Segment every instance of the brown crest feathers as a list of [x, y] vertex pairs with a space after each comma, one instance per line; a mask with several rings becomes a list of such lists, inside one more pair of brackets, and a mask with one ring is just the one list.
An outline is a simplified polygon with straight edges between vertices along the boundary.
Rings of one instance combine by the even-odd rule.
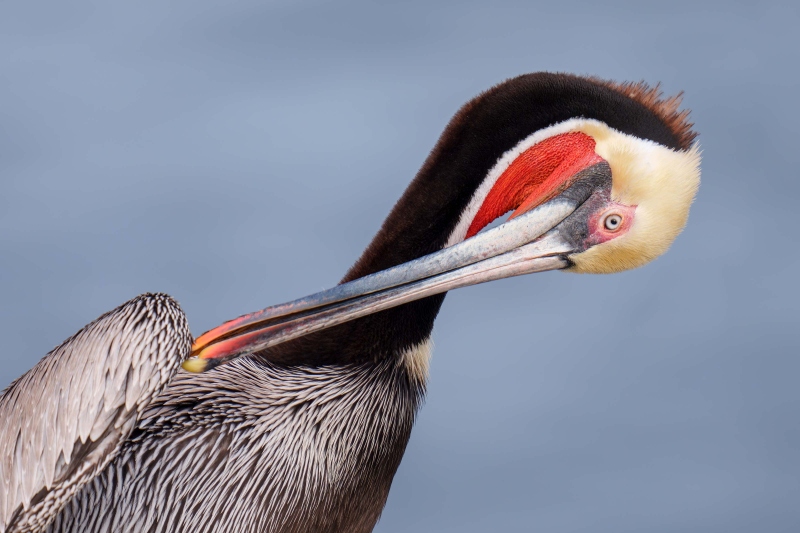
[[694, 124], [689, 121], [690, 109], [679, 110], [683, 95], [682, 91], [675, 95], [664, 98], [660, 83], [652, 87], [644, 81], [636, 82], [618, 82], [591, 77], [591, 80], [618, 92], [638, 102], [657, 115], [678, 139], [683, 150], [689, 149], [698, 135], [693, 129]]

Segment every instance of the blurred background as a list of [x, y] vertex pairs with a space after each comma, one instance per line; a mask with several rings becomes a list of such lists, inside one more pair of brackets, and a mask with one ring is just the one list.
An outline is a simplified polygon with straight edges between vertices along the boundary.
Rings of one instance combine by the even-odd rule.
[[376, 531], [717, 532], [800, 531], [800, 304], [797, 224], [800, 22], [798, 2], [408, 2], [208, 1], [71, 2], [6, 0], [0, 8], [0, 389], [32, 366], [40, 357], [95, 317], [143, 291], [165, 291], [180, 300], [196, 335], [232, 317], [332, 286], [360, 254], [461, 103], [507, 77], [538, 70], [563, 71], [621, 80], [660, 81], [668, 95], [683, 90], [704, 149], [703, 182], [687, 228], [667, 255], [642, 269], [609, 277], [542, 273], [450, 293], [438, 319], [428, 396]]

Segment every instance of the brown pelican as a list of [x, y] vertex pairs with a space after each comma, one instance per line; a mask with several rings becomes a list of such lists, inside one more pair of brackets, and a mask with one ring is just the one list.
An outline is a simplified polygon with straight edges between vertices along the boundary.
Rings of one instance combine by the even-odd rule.
[[[176, 304], [163, 295], [145, 295], [102, 317], [57, 348], [0, 396], [0, 417], [6, 429], [0, 437], [0, 478], [4, 492], [0, 500], [0, 531], [101, 532], [371, 532], [381, 513], [425, 390], [432, 327], [447, 290], [515, 275], [556, 269], [588, 273], [610, 273], [641, 266], [665, 252], [685, 224], [699, 181], [699, 150], [686, 111], [678, 111], [679, 97], [666, 99], [645, 84], [622, 84], [562, 74], [536, 73], [510, 79], [469, 101], [454, 118], [364, 254], [334, 289], [237, 318], [199, 337], [183, 367], [165, 387], [169, 376], [189, 353], [187, 324]], [[512, 216], [503, 225], [480, 231], [509, 211]]]

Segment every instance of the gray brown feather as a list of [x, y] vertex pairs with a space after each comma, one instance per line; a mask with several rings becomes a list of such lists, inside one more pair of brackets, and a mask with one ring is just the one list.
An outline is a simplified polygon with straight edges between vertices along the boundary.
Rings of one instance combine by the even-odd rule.
[[192, 339], [185, 316], [174, 300], [163, 294], [145, 294], [100, 317], [53, 350], [28, 372], [14, 382], [0, 394], [0, 418], [3, 428], [0, 438], [0, 533], [41, 531], [77, 492], [108, 465], [130, 434], [147, 405], [164, 389], [189, 351]]
[[114, 461], [73, 499], [51, 525], [49, 532], [239, 532], [371, 532], [384, 506], [392, 480], [404, 452], [424, 386], [410, 376], [402, 361], [392, 358], [372, 364], [313, 367], [305, 366], [280, 366], [252, 358], [242, 358], [203, 374], [179, 373], [164, 393], [147, 409], [140, 424]]

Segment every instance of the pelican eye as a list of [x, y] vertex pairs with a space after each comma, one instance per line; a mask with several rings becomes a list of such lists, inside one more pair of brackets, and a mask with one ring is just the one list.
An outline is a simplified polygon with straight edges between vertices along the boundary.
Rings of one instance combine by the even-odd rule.
[[607, 230], [612, 231], [616, 231], [621, 227], [623, 219], [621, 215], [613, 213], [605, 217], [604, 222], [604, 226]]

